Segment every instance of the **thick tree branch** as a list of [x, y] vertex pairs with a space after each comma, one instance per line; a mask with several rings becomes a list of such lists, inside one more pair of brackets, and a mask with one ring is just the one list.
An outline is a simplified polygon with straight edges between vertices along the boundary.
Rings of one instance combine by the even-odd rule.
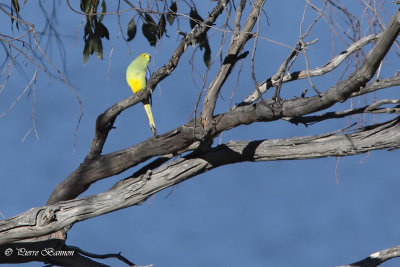
[[138, 177], [129, 178], [119, 182], [106, 192], [93, 196], [61, 202], [51, 205], [32, 209], [14, 217], [0, 221], [0, 244], [49, 234], [70, 226], [77, 222], [134, 205], [139, 205], [152, 195], [165, 188], [220, 166], [245, 161], [264, 161], [306, 159], [325, 157], [355, 155], [378, 149], [388, 149], [400, 147], [400, 118], [386, 123], [365, 127], [358, 131], [350, 134], [329, 134], [314, 136], [272, 140], [246, 141], [234, 141], [212, 148], [204, 152], [193, 152], [186, 156], [167, 163], [152, 172], [148, 172]]

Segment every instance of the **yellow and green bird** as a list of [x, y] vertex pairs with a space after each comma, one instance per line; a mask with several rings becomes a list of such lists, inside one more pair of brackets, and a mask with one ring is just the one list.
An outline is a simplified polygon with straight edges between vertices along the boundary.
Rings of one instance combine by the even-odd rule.
[[[133, 92], [136, 93], [144, 89], [146, 86], [147, 79], [149, 74], [147, 70], [151, 57], [148, 53], [142, 53], [133, 60], [128, 67], [126, 73], [126, 79], [128, 84]], [[143, 100], [144, 108], [147, 115], [152, 132], [156, 137], [156, 129], [152, 113], [150, 104], [149, 99], [145, 99], [147, 100]]]

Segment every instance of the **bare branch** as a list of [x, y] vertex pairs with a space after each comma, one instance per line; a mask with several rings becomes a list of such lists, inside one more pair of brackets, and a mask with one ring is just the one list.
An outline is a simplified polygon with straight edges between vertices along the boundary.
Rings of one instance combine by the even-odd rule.
[[[321, 76], [331, 71], [337, 67], [348, 57], [353, 53], [369, 43], [375, 41], [380, 38], [381, 34], [376, 34], [370, 35], [359, 40], [350, 45], [347, 49], [332, 59], [322, 67], [318, 67], [313, 69], [294, 72], [290, 74], [286, 75], [282, 78], [282, 83], [290, 82], [294, 80], [303, 79], [316, 76]], [[278, 85], [280, 79], [277, 79], [277, 75], [282, 72], [282, 69], [285, 65], [287, 60], [294, 57], [293, 53], [298, 53], [301, 47], [296, 47], [291, 53], [281, 66], [277, 72], [274, 76], [261, 83], [258, 89], [259, 90], [255, 90], [241, 103], [238, 106], [246, 104], [250, 104], [259, 99], [260, 95], [259, 92], [264, 93], [270, 88]]]
[[230, 73], [235, 65], [237, 61], [237, 57], [239, 53], [251, 35], [251, 31], [253, 28], [256, 21], [265, 2], [265, 0], [258, 0], [253, 4], [253, 8], [249, 15], [247, 20], [239, 34], [233, 35], [226, 55], [223, 64], [220, 69], [218, 73], [210, 85], [207, 93], [205, 97], [201, 117], [202, 124], [206, 132], [211, 128], [212, 124], [213, 114], [219, 92]]
[[238, 34], [240, 30], [240, 21], [242, 17], [242, 13], [244, 8], [246, 4], [246, 0], [241, 0], [236, 12], [234, 24], [234, 34]]
[[270, 121], [285, 117], [298, 117], [322, 110], [331, 106], [338, 102], [343, 102], [354, 93], [365, 87], [367, 82], [371, 79], [378, 68], [382, 60], [393, 43], [400, 31], [400, 11], [398, 11], [391, 21], [389, 25], [376, 44], [369, 53], [363, 65], [346, 79], [329, 89], [320, 96], [315, 96], [307, 98], [298, 98], [286, 101], [281, 104], [269, 99], [262, 101], [250, 106], [238, 106], [230, 112], [216, 116], [215, 134], [242, 124], [248, 124], [257, 121]]
[[152, 264], [151, 264], [144, 266], [139, 266], [135, 264], [130, 261], [125, 257], [120, 254], [122, 253], [103, 254], [97, 254], [88, 252], [81, 249], [77, 247], [73, 246], [67, 246], [68, 249], [72, 249], [77, 252], [83, 255], [87, 256], [91, 258], [105, 259], [110, 258], [115, 258], [121, 261], [130, 266], [135, 267], [150, 267], [154, 265]]
[[396, 246], [391, 248], [390, 248], [380, 251], [373, 253], [369, 256], [366, 258], [362, 260], [348, 265], [344, 265], [338, 266], [336, 267], [375, 267], [379, 265], [388, 260], [398, 257], [400, 257], [400, 246]]
[[38, 236], [46, 235], [72, 225], [77, 222], [89, 219], [107, 213], [134, 205], [139, 205], [149, 197], [162, 189], [181, 182], [192, 177], [223, 165], [246, 161], [264, 161], [306, 159], [337, 156], [346, 156], [364, 153], [372, 150], [396, 148], [400, 147], [400, 118], [382, 124], [365, 127], [356, 132], [349, 134], [327, 134], [314, 136], [272, 140], [246, 141], [232, 141], [203, 152], [194, 152], [188, 155], [165, 164], [152, 172], [148, 172], [138, 177], [129, 178], [119, 182], [108, 191], [94, 196], [60, 202], [56, 204], [32, 209], [14, 217], [0, 221], [0, 244], [11, 242]]
[[350, 97], [354, 97], [370, 93], [378, 90], [387, 88], [400, 85], [400, 76], [399, 78], [396, 74], [394, 77], [382, 80], [376, 81], [367, 85], [366, 86], [361, 88], [359, 92], [356, 92], [352, 93]]
[[[101, 255], [87, 252], [75, 246], [67, 246], [64, 240], [58, 239], [48, 239], [48, 240], [29, 242], [18, 242], [8, 243], [0, 245], [0, 251], [14, 251], [14, 253], [3, 255], [3, 252], [0, 256], [1, 263], [21, 263], [35, 261], [41, 261], [50, 264], [60, 266], [73, 266], [96, 267], [104, 267], [109, 266], [92, 260], [91, 258], [103, 259], [110, 258], [115, 258], [132, 267], [149, 267], [153, 265], [140, 266], [136, 265], [120, 254], [105, 254]], [[39, 253], [32, 253], [29, 255], [22, 256], [19, 254], [20, 253], [36, 251]]]
[[400, 107], [386, 108], [377, 108], [381, 105], [386, 104], [399, 104], [400, 100], [384, 100], [361, 108], [357, 108], [341, 111], [327, 112], [323, 114], [310, 116], [306, 116], [291, 118], [282, 118], [296, 124], [301, 123], [307, 125], [313, 124], [319, 122], [330, 119], [334, 119], [343, 118], [351, 115], [358, 114], [368, 113], [375, 114], [400, 114]]

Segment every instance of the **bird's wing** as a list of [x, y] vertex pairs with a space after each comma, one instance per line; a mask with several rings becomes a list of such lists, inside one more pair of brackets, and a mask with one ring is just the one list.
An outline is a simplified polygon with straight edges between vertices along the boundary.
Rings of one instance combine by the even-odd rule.
[[148, 68], [146, 70], [146, 84], [147, 82], [150, 78], [150, 72]]
[[[150, 72], [148, 68], [146, 70], [146, 85], [147, 83], [150, 78]], [[152, 96], [150, 93], [149, 102], [151, 106], [152, 104]]]

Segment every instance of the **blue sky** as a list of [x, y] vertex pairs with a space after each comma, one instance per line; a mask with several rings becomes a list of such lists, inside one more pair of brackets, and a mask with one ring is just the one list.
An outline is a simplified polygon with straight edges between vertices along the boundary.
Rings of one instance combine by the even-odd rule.
[[[395, 167], [398, 163], [399, 151], [375, 151], [370, 154], [341, 158], [336, 172], [337, 158], [329, 158], [312, 160], [247, 163], [225, 166], [203, 174], [156, 194], [140, 206], [132, 207], [76, 224], [69, 232], [67, 243], [95, 253], [112, 253], [119, 252], [137, 264], [161, 266], [331, 266], [350, 263], [361, 259], [375, 251], [398, 245], [400, 214], [398, 209], [400, 180]], [[126, 45], [119, 34], [115, 16], [105, 16], [104, 23], [110, 31], [110, 41], [104, 42], [104, 61], [93, 57], [83, 66], [82, 16], [72, 13], [64, 4], [57, 5], [58, 28], [66, 51], [66, 72], [71, 83], [82, 101], [83, 117], [76, 136], [76, 145], [74, 149], [74, 134], [80, 113], [76, 100], [70, 90], [61, 82], [53, 80], [40, 71], [36, 86], [36, 101], [33, 93], [25, 95], [6, 116], [0, 118], [0, 216], [10, 217], [36, 206], [44, 205], [55, 186], [77, 167], [87, 153], [94, 130], [95, 118], [105, 109], [131, 94], [125, 80], [125, 68], [136, 55], [145, 51], [153, 54], [152, 71], [166, 62], [177, 43], [175, 26], [168, 29], [169, 38], [164, 38], [156, 49], [148, 45], [138, 27], [138, 36]], [[188, 121], [201, 88], [201, 76], [206, 70], [199, 52], [194, 56], [195, 64], [193, 68], [190, 62], [194, 48], [189, 47], [173, 74], [162, 82], [153, 94], [153, 112], [159, 133], [164, 133]], [[345, 119], [327, 122], [308, 127], [292, 125], [286, 122], [258, 123], [240, 127], [222, 135], [216, 141], [284, 138], [322, 133], [346, 127], [349, 122]], [[271, 0], [265, 5], [269, 26], [263, 17], [261, 36], [293, 46], [298, 39], [298, 26], [304, 7], [303, 1], [287, 1], [282, 11], [281, 1]], [[131, 146], [151, 136], [142, 105], [137, 105], [123, 112], [117, 120], [104, 149], [104, 153]], [[273, 75], [288, 53], [288, 49], [264, 40], [259, 40], [255, 65], [257, 79], [261, 81]], [[318, 23], [308, 39], [319, 38], [319, 42], [308, 49], [311, 67], [322, 66], [332, 55], [330, 35], [323, 23]], [[0, 95], [0, 113], [6, 110], [27, 84], [27, 80], [15, 69], [5, 89]], [[221, 92], [216, 112], [225, 112], [228, 108], [239, 67], [238, 65]], [[252, 91], [253, 85], [248, 68], [244, 67], [232, 102], [238, 102]], [[139, 167], [94, 184], [82, 195], [92, 195], [106, 190], [120, 179], [134, 172]], [[40, 10], [32, 0], [21, 12], [23, 19], [34, 22], [37, 30], [44, 26]], [[283, 96], [290, 98], [299, 95], [308, 85], [305, 80], [283, 86]], [[325, 90], [337, 80], [337, 71], [332, 77], [313, 79], [320, 90]], [[398, 59], [389, 53], [389, 59], [383, 70], [387, 77], [396, 71]], [[197, 7], [203, 18], [216, 3], [206, 1]], [[398, 88], [376, 93], [378, 99], [396, 97]], [[213, 35], [210, 41], [214, 57], [220, 42], [220, 35]], [[60, 67], [62, 62], [56, 50], [48, 51], [55, 63]], [[22, 66], [29, 80], [35, 70], [23, 61]], [[208, 73], [207, 85], [212, 80], [218, 68], [217, 62]], [[127, 25], [132, 13], [126, 11], [121, 18], [122, 26]], [[32, 127], [32, 106], [38, 137], [33, 132], [26, 134]], [[180, 23], [181, 30], [188, 30], [188, 22], [183, 19]], [[304, 68], [304, 60], [300, 59], [293, 70]], [[393, 260], [381, 266], [397, 266], [400, 260]], [[337, 42], [334, 53], [339, 53], [344, 47]], [[9, 25], [10, 21], [2, 15], [0, 21], [4, 25]], [[118, 261], [105, 261], [112, 266], [123, 266]], [[348, 102], [334, 107], [345, 109], [351, 106]], [[388, 4], [388, 13], [393, 14], [396, 9]], [[310, 11], [309, 24], [316, 15]], [[24, 266], [42, 266], [38, 263], [29, 263]], [[244, 49], [252, 51], [251, 42]], [[359, 101], [372, 101], [370, 96]], [[372, 117], [367, 116], [367, 122], [372, 123]], [[388, 117], [377, 117], [380, 122]], [[250, 62], [248, 57], [244, 62], [245, 66]], [[221, 26], [221, 19], [216, 26]]]

